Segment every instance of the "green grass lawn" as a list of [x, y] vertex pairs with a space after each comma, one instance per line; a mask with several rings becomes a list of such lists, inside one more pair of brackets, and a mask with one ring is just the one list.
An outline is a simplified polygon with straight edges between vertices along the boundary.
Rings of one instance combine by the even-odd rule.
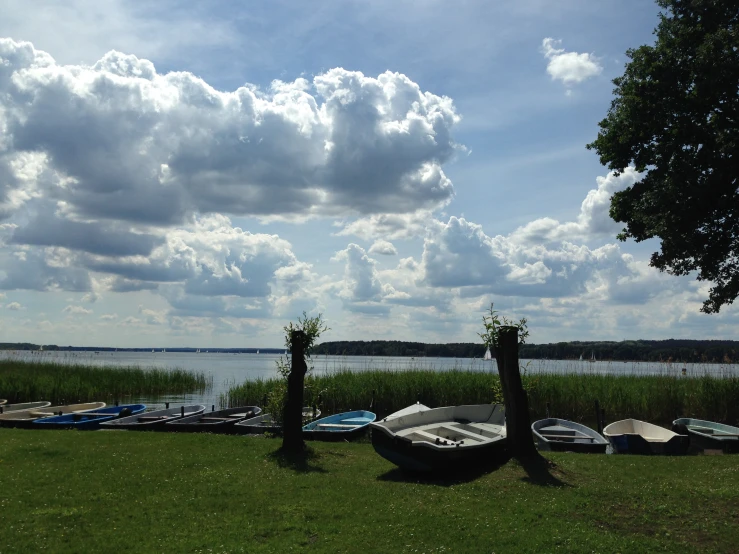
[[0, 552], [320, 552], [735, 552], [739, 543], [739, 456], [648, 457], [559, 454], [546, 455], [552, 464], [525, 468], [513, 461], [494, 470], [457, 479], [423, 480], [406, 476], [376, 454], [369, 443], [310, 443], [315, 453], [303, 462], [275, 456], [280, 440], [248, 437], [107, 431], [91, 432], [0, 429]]

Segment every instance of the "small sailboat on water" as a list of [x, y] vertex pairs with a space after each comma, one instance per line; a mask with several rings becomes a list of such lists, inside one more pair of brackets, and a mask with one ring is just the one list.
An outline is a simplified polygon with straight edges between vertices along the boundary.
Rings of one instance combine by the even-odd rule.
[[488, 347], [484, 355], [483, 360], [492, 360], [492, 357], [491, 352], [489, 348]]

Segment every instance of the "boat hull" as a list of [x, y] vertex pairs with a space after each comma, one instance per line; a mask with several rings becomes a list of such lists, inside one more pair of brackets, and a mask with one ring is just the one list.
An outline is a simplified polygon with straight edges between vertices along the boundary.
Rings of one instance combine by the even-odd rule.
[[609, 443], [606, 439], [595, 431], [583, 425], [566, 420], [554, 418], [535, 421], [532, 425], [532, 434], [539, 450], [544, 451], [570, 452], [581, 453], [605, 453]]
[[691, 449], [700, 450], [720, 450], [726, 453], [739, 453], [739, 428], [714, 422], [689, 418], [680, 418], [673, 421], [673, 426], [686, 426], [690, 439], [690, 443]]
[[350, 440], [355, 439], [365, 434], [369, 427], [370, 423], [374, 422], [376, 418], [375, 413], [363, 410], [357, 410], [333, 415], [311, 422], [303, 427], [303, 438], [307, 440], [333, 441], [340, 440]]

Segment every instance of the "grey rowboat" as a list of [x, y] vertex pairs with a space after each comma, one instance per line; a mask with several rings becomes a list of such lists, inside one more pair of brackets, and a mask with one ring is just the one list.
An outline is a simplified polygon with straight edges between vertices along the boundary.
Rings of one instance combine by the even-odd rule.
[[709, 421], [687, 418], [680, 418], [673, 421], [673, 427], [686, 428], [690, 439], [691, 448], [695, 447], [704, 450], [721, 450], [727, 453], [739, 453], [739, 428], [732, 426]]
[[223, 433], [231, 433], [234, 425], [240, 421], [259, 415], [262, 411], [260, 407], [254, 406], [243, 406], [239, 407], [226, 409], [216, 411], [206, 412], [177, 419], [167, 422], [163, 430], [174, 432], [200, 432]]
[[109, 421], [102, 423], [100, 429], [153, 430], [162, 430], [166, 423], [182, 417], [186, 417], [203, 413], [205, 409], [205, 405], [190, 405], [178, 407], [156, 410]]
[[13, 411], [27, 410], [47, 407], [51, 405], [51, 402], [47, 401], [38, 401], [40, 402], [35, 402], [12, 404], [7, 404], [0, 406], [0, 413], [5, 413]]
[[48, 417], [82, 412], [104, 408], [107, 404], [104, 402], [86, 403], [69, 405], [51, 406], [40, 408], [21, 410], [0, 414], [0, 426], [4, 427], [27, 428], [32, 428], [39, 429], [40, 427], [32, 425], [34, 421]]

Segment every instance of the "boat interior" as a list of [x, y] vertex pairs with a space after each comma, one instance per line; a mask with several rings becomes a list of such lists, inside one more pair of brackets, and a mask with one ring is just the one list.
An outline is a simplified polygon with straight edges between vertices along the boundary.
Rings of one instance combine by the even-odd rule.
[[678, 434], [664, 428], [638, 420], [629, 419], [609, 424], [604, 430], [605, 436], [628, 435], [639, 435], [647, 441], [657, 443], [666, 443]]
[[370, 418], [364, 417], [352, 417], [343, 419], [335, 423], [319, 423], [316, 425], [316, 429], [327, 430], [352, 430], [368, 424], [372, 421]]
[[538, 429], [537, 432], [544, 438], [551, 441], [566, 442], [581, 442], [590, 443], [596, 441], [596, 437], [590, 436], [584, 433], [574, 429], [560, 425], [553, 425]]
[[691, 431], [716, 438], [739, 439], [739, 434], [727, 432], [717, 429], [709, 428], [696, 425], [689, 425], [688, 428]]
[[441, 446], [452, 446], [480, 444], [487, 444], [499, 440], [505, 436], [505, 427], [489, 423], [465, 423], [453, 421], [447, 422], [437, 422], [418, 427], [413, 427], [398, 431], [396, 435], [415, 441], [429, 442]]

